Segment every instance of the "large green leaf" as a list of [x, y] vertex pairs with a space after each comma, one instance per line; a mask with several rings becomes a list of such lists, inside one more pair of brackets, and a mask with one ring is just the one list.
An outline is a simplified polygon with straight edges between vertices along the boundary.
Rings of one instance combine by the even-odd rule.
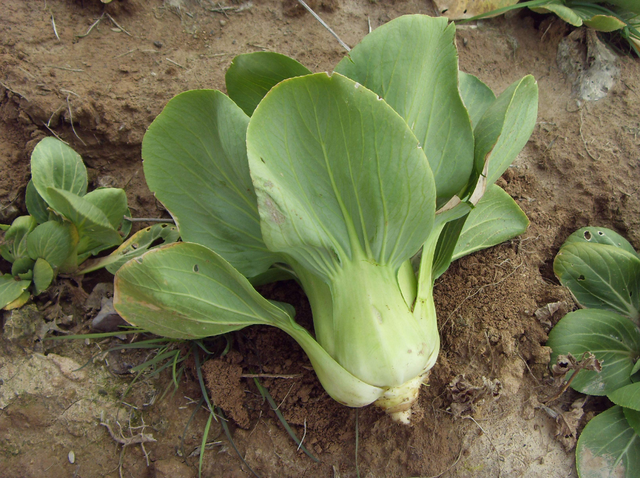
[[426, 240], [434, 220], [435, 189], [431, 170], [417, 140], [405, 123], [387, 104], [370, 91], [342, 75], [321, 73], [284, 81], [271, 90], [255, 111], [246, 134], [251, 171], [258, 198], [264, 239], [271, 250], [286, 253], [319, 276], [330, 277], [340, 264], [365, 256], [368, 261], [397, 269], [416, 252]]
[[610, 400], [617, 405], [637, 411], [640, 411], [640, 382], [636, 382], [622, 387], [615, 390], [607, 395]]
[[77, 232], [72, 224], [68, 223], [62, 223], [52, 220], [40, 225], [34, 229], [28, 238], [28, 253], [30, 258], [34, 260], [41, 258], [53, 267], [56, 268], [63, 264], [73, 251], [78, 242]]
[[183, 240], [204, 245], [216, 251], [246, 276], [254, 276], [264, 271], [279, 259], [267, 249], [262, 239], [256, 200], [247, 162], [245, 138], [249, 119], [235, 103], [218, 91], [202, 90], [183, 93], [171, 100], [149, 128], [143, 140], [142, 152], [145, 176], [150, 188], [170, 211], [179, 227]]
[[594, 309], [581, 309], [564, 316], [551, 331], [547, 343], [552, 349], [551, 363], [555, 363], [557, 356], [570, 353], [577, 358], [581, 358], [584, 352], [592, 352], [602, 363], [601, 373], [581, 370], [572, 382], [572, 387], [579, 392], [591, 395], [604, 395], [631, 383], [630, 376], [635, 363], [640, 356], [640, 332], [636, 326], [627, 319], [613, 312]]
[[127, 261], [143, 254], [153, 247], [176, 242], [179, 238], [179, 231], [175, 225], [163, 224], [156, 224], [139, 231], [133, 235], [119, 246], [119, 247], [106, 257], [102, 257], [86, 263], [78, 273], [88, 273], [104, 267], [113, 274]]
[[629, 318], [638, 324], [640, 305], [640, 260], [637, 256], [618, 247], [605, 244], [581, 243], [572, 243], [561, 248], [554, 261], [554, 272], [564, 286], [568, 287], [578, 302], [585, 307], [615, 311]]
[[577, 444], [576, 453], [576, 466], [580, 478], [598, 478], [607, 477], [636, 478], [640, 465], [640, 437], [629, 425], [626, 419], [622, 407], [614, 406], [591, 419], [581, 434]]
[[496, 185], [491, 184], [476, 206], [469, 214], [453, 252], [452, 261], [479, 250], [485, 249], [501, 243], [525, 232], [529, 224], [528, 218], [516, 203], [506, 192]]
[[128, 210], [127, 199], [125, 191], [119, 188], [100, 188], [86, 194], [83, 198], [101, 210], [107, 218], [112, 227], [117, 230], [123, 221], [124, 216]]
[[301, 327], [297, 325], [287, 313], [286, 309], [268, 301], [255, 291], [247, 279], [221, 257], [202, 245], [189, 243], [177, 243], [152, 250], [126, 263], [117, 272], [115, 280], [114, 306], [120, 315], [131, 323], [161, 336], [189, 339], [201, 338], [237, 330], [252, 324], [263, 324], [275, 326], [290, 334], [302, 347], [308, 355], [321, 382], [330, 395], [339, 402], [353, 406], [363, 406], [373, 402], [382, 395], [383, 390], [365, 383], [353, 376], [342, 367]]
[[336, 67], [335, 71], [356, 81], [378, 94], [406, 120], [423, 147], [434, 174], [437, 187], [438, 208], [442, 206], [452, 197], [467, 187], [473, 166], [473, 136], [470, 119], [460, 96], [457, 83], [458, 73], [457, 51], [454, 44], [455, 28], [453, 24], [447, 25], [447, 18], [433, 18], [422, 15], [406, 15], [398, 18], [378, 28], [364, 38]]
[[49, 220], [49, 213], [47, 204], [37, 191], [33, 183], [33, 180], [30, 180], [27, 185], [25, 196], [25, 202], [29, 214], [35, 218], [40, 225]]
[[4, 308], [9, 304], [16, 300], [24, 293], [31, 283], [29, 280], [23, 280], [17, 281], [9, 274], [0, 275], [0, 308]]
[[459, 71], [459, 90], [464, 104], [470, 116], [472, 127], [475, 127], [486, 111], [496, 99], [495, 95], [491, 89], [476, 76]]
[[79, 196], [86, 194], [87, 188], [87, 172], [81, 157], [70, 147], [55, 138], [47, 137], [38, 143], [31, 156], [31, 163], [32, 181], [37, 191], [46, 202], [51, 205], [48, 189], [53, 188], [64, 190]]
[[474, 129], [475, 141], [475, 159], [476, 171], [482, 171], [486, 169], [486, 185], [493, 184], [504, 172], [517, 156], [529, 139], [536, 122], [538, 102], [538, 88], [535, 79], [529, 75], [515, 82], [502, 93], [485, 112]]
[[579, 229], [570, 235], [566, 240], [561, 247], [562, 248], [570, 244], [579, 243], [606, 244], [620, 248], [632, 254], [637, 255], [632, 245], [622, 236], [614, 231], [607, 228], [600, 227], [588, 226]]
[[191, 243], [176, 243], [150, 251], [124, 264], [117, 273], [115, 280], [114, 308], [132, 324], [166, 337], [185, 339], [194, 339], [222, 334], [255, 324], [266, 324], [271, 325], [290, 321], [282, 310], [261, 297], [242, 275], [217, 254], [203, 246]]
[[58, 212], [74, 224], [77, 229], [80, 240], [78, 247], [79, 254], [93, 250], [97, 247], [108, 247], [120, 244], [122, 239], [102, 210], [84, 198], [65, 190], [54, 188], [48, 188], [49, 204]]
[[284, 55], [272, 52], [255, 52], [235, 56], [225, 76], [225, 80], [228, 96], [250, 117], [255, 109], [266, 93], [282, 80], [311, 73], [308, 69], [295, 60]]

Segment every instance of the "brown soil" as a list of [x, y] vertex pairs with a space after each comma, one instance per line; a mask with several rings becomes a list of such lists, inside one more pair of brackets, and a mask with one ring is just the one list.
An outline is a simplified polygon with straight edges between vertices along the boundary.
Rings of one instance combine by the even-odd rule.
[[[591, 224], [614, 228], [640, 248], [640, 181], [640, 62], [628, 57], [620, 58], [620, 77], [606, 98], [594, 103], [577, 103], [571, 85], [555, 63], [558, 43], [570, 32], [562, 22], [525, 13], [458, 29], [461, 69], [476, 75], [498, 92], [528, 73], [537, 77], [540, 91], [539, 120], [529, 144], [499, 182], [515, 198], [532, 222], [527, 233], [513, 241], [457, 261], [437, 283], [435, 295], [443, 349], [421, 397], [411, 427], [397, 425], [373, 406], [354, 411], [331, 400], [318, 383], [308, 361], [294, 341], [276, 330], [254, 327], [235, 334], [231, 353], [206, 365], [206, 381], [230, 421], [234, 442], [247, 463], [262, 477], [324, 477], [487, 476], [575, 476], [572, 451], [567, 452], [555, 438], [555, 421], [534, 405], [557, 392], [548, 377], [549, 350], [543, 346], [550, 326], [575, 304], [553, 276], [552, 261], [562, 242], [577, 228]], [[164, 212], [145, 186], [140, 159], [140, 144], [146, 128], [173, 95], [191, 88], [224, 88], [224, 74], [235, 54], [265, 49], [290, 55], [314, 71], [330, 71], [345, 52], [313, 18], [288, 1], [258, 0], [242, 11], [213, 12], [214, 2], [194, 0], [115, 0], [105, 8], [98, 0], [2, 1], [0, 23], [0, 222], [6, 223], [25, 211], [24, 192], [29, 176], [29, 155], [40, 138], [54, 134], [70, 143], [85, 159], [93, 185], [125, 187], [134, 216], [159, 218]], [[138, 381], [123, 402], [120, 398], [130, 380], [126, 371], [150, 357], [146, 352], [113, 353], [78, 372], [72, 371], [118, 341], [41, 342], [37, 334], [9, 342], [6, 330], [0, 337], [0, 477], [81, 476], [186, 477], [197, 476], [197, 453], [208, 414], [197, 410], [200, 395], [197, 377], [185, 373], [177, 393], [160, 398], [170, 379], [166, 376]], [[347, 44], [354, 45], [367, 33], [369, 18], [372, 29], [404, 13], [435, 13], [429, 2], [415, 1], [330, 0], [314, 6]], [[212, 422], [203, 464], [203, 476], [245, 477], [250, 475], [225, 437], [219, 423]], [[82, 309], [78, 290], [60, 285], [61, 327], [85, 332], [93, 309]], [[262, 374], [259, 379], [303, 443], [321, 462], [315, 463], [294, 445], [248, 374]], [[310, 325], [308, 306], [295, 285], [284, 283], [265, 289], [269, 296], [295, 304], [300, 322]], [[535, 310], [554, 302], [564, 302], [551, 318], [539, 321]], [[82, 287], [89, 293], [97, 282], [112, 280], [105, 274], [86, 279]], [[569, 392], [553, 406], [566, 410], [577, 395]], [[142, 433], [157, 440], [121, 446]], [[584, 409], [598, 408], [594, 399]], [[96, 20], [103, 20], [82, 38]], [[36, 302], [42, 310], [47, 299]]]

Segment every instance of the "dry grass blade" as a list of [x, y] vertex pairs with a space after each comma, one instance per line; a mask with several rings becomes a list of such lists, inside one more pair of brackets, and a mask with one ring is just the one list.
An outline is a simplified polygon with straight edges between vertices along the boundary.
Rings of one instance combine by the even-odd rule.
[[303, 0], [297, 0], [317, 21], [334, 36], [339, 43], [347, 52], [351, 51], [351, 48], [331, 29]]

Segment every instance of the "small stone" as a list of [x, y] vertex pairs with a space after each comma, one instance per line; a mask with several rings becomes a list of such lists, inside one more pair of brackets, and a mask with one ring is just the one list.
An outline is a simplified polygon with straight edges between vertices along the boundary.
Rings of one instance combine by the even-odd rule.
[[163, 47], [163, 43], [159, 41], [154, 41], [153, 44], [155, 47], [159, 49]]
[[101, 332], [114, 332], [118, 331], [120, 326], [124, 325], [128, 325], [126, 321], [120, 317], [113, 307], [113, 300], [112, 298], [105, 301], [99, 313], [92, 321], [92, 328]]
[[222, 27], [224, 27], [227, 23], [227, 21], [223, 19], [222, 18], [219, 22]]
[[68, 454], [68, 459], [70, 464], [74, 464], [75, 462], [75, 454], [73, 450], [70, 450]]
[[93, 289], [91, 293], [86, 300], [84, 306], [87, 309], [91, 309], [98, 310], [102, 308], [105, 303], [107, 299], [113, 297], [114, 289], [113, 281], [108, 283], [98, 283]]

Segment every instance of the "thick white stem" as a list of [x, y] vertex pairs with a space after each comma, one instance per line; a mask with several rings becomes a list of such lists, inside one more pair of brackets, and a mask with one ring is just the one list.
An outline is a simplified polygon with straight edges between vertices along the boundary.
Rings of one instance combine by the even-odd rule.
[[395, 421], [405, 424], [410, 424], [411, 410], [413, 405], [418, 398], [421, 386], [428, 379], [429, 371], [427, 371], [422, 374], [410, 380], [399, 386], [388, 389], [383, 394], [374, 404], [384, 410]]

